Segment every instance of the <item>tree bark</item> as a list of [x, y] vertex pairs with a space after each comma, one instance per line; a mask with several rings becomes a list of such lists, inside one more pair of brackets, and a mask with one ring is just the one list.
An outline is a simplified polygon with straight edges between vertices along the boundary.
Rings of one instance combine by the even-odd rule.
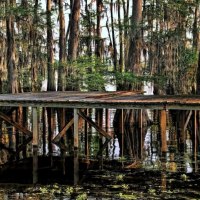
[[142, 20], [142, 0], [133, 0], [133, 4], [131, 21], [131, 25], [132, 27], [130, 31], [130, 43], [129, 48], [126, 68], [128, 72], [129, 71], [132, 72], [138, 75], [141, 71], [140, 62], [141, 41], [141, 31], [140, 24]]
[[102, 0], [98, 0], [96, 1], [97, 13], [97, 24], [96, 28], [97, 26], [96, 31], [96, 44], [95, 53], [98, 58], [102, 59], [102, 47], [101, 49], [102, 45], [101, 30], [101, 15], [103, 7], [103, 3]]
[[111, 0], [110, 6], [111, 16], [111, 23], [112, 31], [113, 45], [113, 51], [114, 49], [113, 55], [113, 59], [114, 69], [116, 72], [117, 68], [117, 50], [116, 46], [115, 33], [114, 21], [113, 10], [113, 0]]
[[60, 31], [59, 42], [59, 60], [58, 77], [58, 91], [64, 91], [65, 89], [65, 84], [64, 80], [65, 76], [65, 72], [64, 67], [65, 69], [66, 54], [66, 50], [65, 46], [66, 41], [65, 36], [65, 18], [63, 8], [63, 0], [59, 0], [59, 20], [60, 28], [59, 33]]
[[[7, 87], [8, 89], [8, 93], [18, 93], [17, 72], [17, 68], [15, 64], [16, 60], [15, 59], [16, 54], [15, 49], [15, 42], [14, 23], [14, 18], [13, 14], [8, 14], [6, 18], [6, 26], [7, 44], [7, 61], [8, 79], [8, 83]], [[15, 1], [13, 0], [9, 0], [7, 1], [6, 2], [6, 6], [8, 9], [14, 7]]]
[[55, 71], [53, 65], [54, 59], [54, 55], [53, 38], [52, 28], [51, 11], [52, 5], [51, 0], [47, 0], [46, 8], [47, 16], [46, 15], [47, 19], [47, 61], [48, 79], [47, 90], [50, 91], [55, 91]]
[[69, 39], [68, 56], [68, 60], [70, 60], [71, 61], [76, 59], [77, 57], [78, 50], [79, 38], [79, 29], [80, 11], [80, 0], [76, 0], [73, 2], [72, 11], [71, 23], [70, 30]]

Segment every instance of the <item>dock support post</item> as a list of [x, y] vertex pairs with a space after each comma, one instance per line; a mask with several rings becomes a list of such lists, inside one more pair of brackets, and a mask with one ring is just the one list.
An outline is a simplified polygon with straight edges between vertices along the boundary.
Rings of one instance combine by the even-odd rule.
[[[89, 158], [89, 150], [88, 135], [88, 125], [87, 121], [84, 120], [84, 125], [85, 139], [85, 151], [86, 161], [88, 164]], [[88, 109], [86, 109], [86, 112], [85, 110], [87, 117], [88, 115]]]
[[121, 109], [121, 131], [122, 135], [121, 139], [122, 137], [121, 142], [121, 156], [122, 160], [121, 158], [122, 162], [122, 167], [124, 167], [123, 156], [124, 158], [124, 109]]
[[142, 160], [143, 150], [143, 111], [141, 108], [139, 111], [139, 127], [140, 141], [140, 157]]
[[[110, 111], [107, 107], [105, 110], [105, 129], [107, 133], [110, 129]], [[106, 151], [106, 155], [108, 158], [109, 154], [109, 151], [107, 146]]]
[[110, 128], [110, 120], [109, 116], [110, 118], [109, 114], [109, 110], [107, 107], [105, 110], [105, 118], [106, 116], [105, 123], [106, 127], [104, 128], [106, 128], [106, 132], [108, 132]]
[[161, 152], [165, 154], [167, 151], [167, 145], [166, 130], [166, 119], [167, 121], [166, 111], [164, 108], [162, 111], [161, 109], [160, 116], [160, 122], [161, 138], [161, 144], [162, 144], [161, 148]]
[[32, 127], [33, 131], [33, 143], [32, 141], [33, 149], [33, 184], [34, 184], [38, 182], [38, 117], [37, 108], [35, 107], [33, 107], [32, 113], [33, 123], [32, 122], [33, 128]]
[[79, 122], [78, 117], [79, 119], [78, 113], [78, 109], [74, 109], [74, 164], [73, 162], [74, 167], [73, 165], [74, 171], [74, 175], [73, 179], [74, 185], [77, 185], [79, 180], [79, 168], [78, 153], [78, 142], [79, 144], [78, 135], [78, 120]]
[[[97, 123], [100, 128], [103, 128], [103, 109], [97, 109]], [[103, 168], [103, 152], [102, 150], [99, 160], [99, 166], [102, 170]], [[101, 150], [103, 146], [103, 136], [99, 135], [99, 146]]]

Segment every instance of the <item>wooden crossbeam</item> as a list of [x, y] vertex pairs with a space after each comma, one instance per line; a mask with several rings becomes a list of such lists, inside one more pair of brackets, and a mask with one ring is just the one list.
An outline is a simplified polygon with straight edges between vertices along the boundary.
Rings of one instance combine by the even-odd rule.
[[32, 137], [33, 133], [32, 135], [32, 132], [22, 126], [18, 123], [14, 121], [9, 117], [3, 113], [1, 111], [0, 113], [0, 118], [2, 119], [16, 128], [25, 134], [26, 134]]
[[80, 116], [92, 126], [102, 135], [107, 138], [110, 139], [113, 137], [111, 136], [105, 131], [94, 122], [91, 118], [86, 115], [85, 114], [85, 113], [80, 110], [78, 112], [79, 117]]
[[107, 147], [109, 142], [110, 142], [111, 138], [108, 139], [108, 137], [102, 146], [99, 150], [96, 156], [98, 158], [102, 153], [106, 147]]
[[[0, 118], [2, 119], [13, 126], [19, 130], [23, 133], [27, 135], [29, 137], [22, 143], [24, 144], [19, 145], [17, 151], [8, 151], [14, 156], [16, 155], [26, 147], [26, 145], [32, 141], [32, 136], [33, 136], [32, 132], [22, 126], [18, 123], [14, 121], [9, 117], [3, 113], [1, 111], [0, 114]], [[1, 148], [3, 148], [7, 150], [3, 145], [1, 145]]]
[[57, 134], [52, 141], [53, 143], [57, 145], [57, 144], [61, 144], [59, 142], [60, 140], [69, 128], [73, 125], [74, 121], [74, 118], [72, 118], [69, 123], [66, 124], [64, 128], [60, 131], [61, 132]]
[[190, 111], [188, 115], [187, 119], [184, 125], [184, 130], [183, 128], [185, 134], [186, 129], [192, 114], [192, 111]]

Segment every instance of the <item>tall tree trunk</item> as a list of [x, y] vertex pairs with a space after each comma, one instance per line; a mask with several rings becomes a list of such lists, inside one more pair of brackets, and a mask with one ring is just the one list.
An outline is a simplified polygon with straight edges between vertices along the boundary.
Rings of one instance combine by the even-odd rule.
[[[68, 61], [71, 61], [69, 62], [76, 60], [78, 55], [79, 36], [79, 29], [80, 11], [80, 0], [76, 0], [76, 1], [71, 0], [71, 20], [69, 28], [70, 30], [69, 34], [68, 51]], [[69, 64], [67, 68], [67, 78], [71, 79], [71, 82], [76, 77], [75, 70], [74, 71], [70, 63]], [[72, 85], [68, 82], [66, 86], [66, 90], [78, 90], [79, 88], [77, 81], [74, 86]]]
[[58, 77], [58, 91], [64, 91], [65, 89], [65, 85], [64, 81], [65, 75], [65, 70], [64, 70], [66, 58], [66, 50], [65, 46], [66, 41], [65, 36], [65, 18], [63, 8], [63, 0], [59, 0], [59, 20], [60, 28], [59, 45], [59, 60]]
[[32, 91], [38, 91], [39, 89], [38, 76], [38, 72], [37, 49], [38, 42], [37, 41], [37, 29], [38, 19], [39, 21], [38, 16], [38, 11], [39, 1], [37, 0], [35, 0], [34, 11], [33, 26], [31, 30], [31, 33], [30, 33], [32, 37], [31, 40], [32, 38], [32, 57], [31, 62], [32, 78]]
[[200, 55], [199, 40], [200, 34], [198, 30], [199, 28], [198, 24], [199, 16], [199, 5], [198, 1], [196, 2], [195, 13], [193, 27], [193, 46], [196, 51], [198, 54], [197, 73], [196, 71], [196, 93], [199, 94], [200, 94]]
[[68, 56], [68, 60], [73, 61], [71, 60], [76, 60], [78, 51], [79, 37], [79, 29], [80, 11], [80, 0], [74, 0], [73, 2], [72, 11], [71, 16], [72, 14], [71, 21], [70, 31], [69, 38]]
[[123, 50], [124, 52], [123, 46], [124, 46], [123, 42], [124, 44], [123, 37], [123, 32], [121, 20], [121, 5], [120, 0], [118, 0], [118, 20], [119, 36], [119, 46], [120, 44], [119, 53], [119, 71], [122, 72], [124, 71], [124, 55]]
[[102, 57], [102, 46], [101, 31], [101, 15], [103, 7], [103, 3], [102, 0], [98, 0], [96, 1], [97, 13], [97, 20], [96, 35], [96, 44], [95, 53], [97, 57], [101, 59]]
[[92, 29], [91, 16], [90, 11], [88, 9], [88, 2], [89, 1], [85, 0], [85, 10], [88, 22], [88, 31], [87, 46], [87, 55], [90, 56], [92, 55], [92, 43], [91, 45], [92, 39]]
[[132, 27], [130, 31], [130, 42], [126, 68], [126, 70], [132, 72], [136, 74], [140, 74], [141, 70], [140, 64], [140, 60], [141, 42], [141, 31], [140, 24], [142, 20], [142, 0], [133, 0], [132, 3], [133, 3], [132, 10], [131, 25]]
[[[14, 18], [13, 14], [8, 14], [6, 18], [6, 25], [7, 43], [7, 61], [8, 79], [8, 86], [7, 84], [8, 92], [11, 93], [18, 93], [17, 72], [17, 68], [15, 64], [16, 60], [15, 59], [16, 54], [15, 49], [15, 36], [14, 29]], [[8, 10], [9, 10], [15, 6], [15, 0], [7, 0], [6, 2], [6, 6]]]
[[113, 0], [111, 0], [110, 6], [111, 16], [111, 21], [112, 33], [113, 47], [114, 52], [113, 53], [113, 59], [114, 69], [116, 72], [117, 68], [117, 50], [116, 46], [115, 33], [114, 21], [113, 10]]
[[[4, 92], [3, 83], [6, 79], [7, 81], [7, 69], [6, 52], [6, 42], [7, 44], [6, 40], [6, 36], [2, 33], [0, 33], [0, 44], [1, 48], [0, 55], [0, 93], [3, 93]], [[5, 28], [6, 21], [5, 19], [0, 19], [0, 28], [2, 31], [4, 26]], [[3, 9], [1, 10], [5, 9], [5, 2], [0, 2], [0, 7]]]
[[52, 4], [51, 0], [47, 0], [46, 8], [47, 16], [46, 15], [47, 19], [47, 61], [48, 79], [47, 90], [50, 91], [55, 91], [55, 72], [53, 64], [54, 60], [54, 55], [53, 38], [52, 26], [51, 13]]

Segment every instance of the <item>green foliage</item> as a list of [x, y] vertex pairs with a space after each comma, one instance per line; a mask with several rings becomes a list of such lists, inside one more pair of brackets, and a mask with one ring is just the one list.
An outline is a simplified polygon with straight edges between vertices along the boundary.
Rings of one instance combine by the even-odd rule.
[[81, 56], [75, 61], [67, 64], [72, 68], [73, 74], [67, 77], [67, 85], [70, 86], [75, 87], [75, 84], [78, 84], [78, 86], [81, 90], [94, 91], [101, 91], [105, 90], [104, 87], [106, 81], [105, 77], [107, 69], [108, 69], [108, 65], [103, 62], [98, 58], [94, 56], [91, 57], [87, 56]]
[[147, 81], [153, 82], [160, 85], [161, 86], [163, 86], [166, 82], [167, 77], [163, 76], [165, 75], [154, 74], [153, 76], [149, 75], [142, 75], [138, 76], [134, 74], [131, 72], [116, 72], [115, 74], [116, 82], [117, 84], [121, 84], [125, 83], [126, 84], [130, 84], [143, 83], [145, 81], [149, 82]]
[[189, 48], [185, 48], [181, 50], [181, 55], [180, 64], [183, 69], [185, 69], [197, 63], [198, 57], [197, 51], [193, 50], [195, 49]]

